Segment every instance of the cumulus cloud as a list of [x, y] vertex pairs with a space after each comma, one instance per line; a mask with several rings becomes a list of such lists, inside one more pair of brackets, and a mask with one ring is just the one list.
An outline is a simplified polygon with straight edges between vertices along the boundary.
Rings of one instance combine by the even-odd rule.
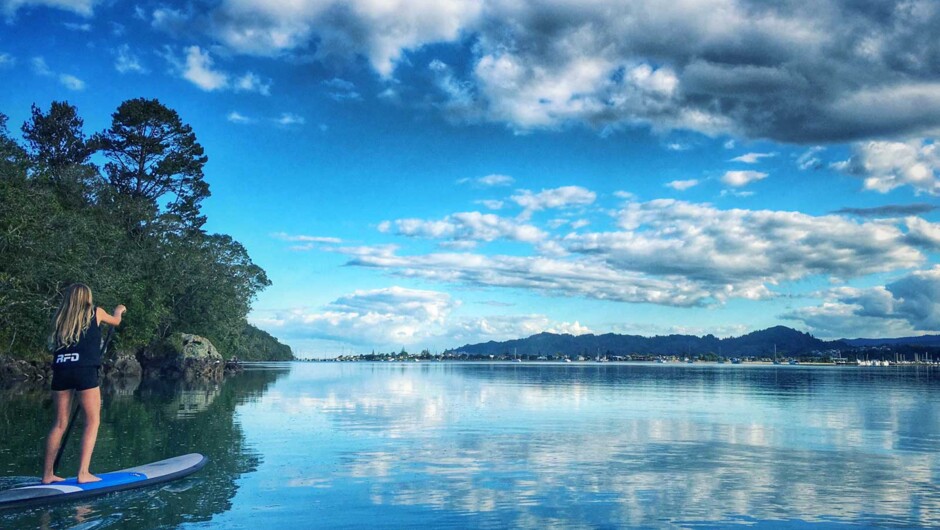
[[235, 79], [233, 86], [236, 91], [253, 92], [266, 96], [270, 95], [270, 90], [272, 83], [270, 80], [263, 80], [257, 75], [251, 72], [246, 72], [245, 74]]
[[36, 6], [41, 6], [69, 11], [85, 17], [91, 17], [96, 6], [102, 2], [99, 0], [0, 0], [0, 11], [8, 18], [12, 18], [20, 8], [28, 8]]
[[833, 164], [833, 167], [848, 174], [864, 179], [865, 189], [886, 193], [901, 186], [911, 186], [917, 194], [940, 195], [940, 151], [934, 141], [916, 139], [905, 142], [871, 141], [855, 145], [852, 157], [847, 160]]
[[729, 171], [725, 172], [721, 179], [724, 184], [734, 187], [742, 187], [759, 180], [766, 178], [768, 174], [763, 172], [748, 170], [743, 171]]
[[79, 91], [84, 90], [86, 85], [84, 81], [72, 75], [68, 74], [60, 74], [58, 77], [60, 83], [68, 89], [75, 91]]
[[182, 58], [170, 46], [165, 46], [161, 55], [170, 65], [172, 72], [189, 81], [201, 89], [208, 92], [227, 90], [232, 90], [238, 92], [252, 92], [267, 96], [270, 92], [272, 81], [263, 79], [253, 72], [246, 72], [238, 77], [215, 66], [215, 62], [208, 50], [204, 50], [198, 46], [191, 46], [184, 48]]
[[266, 317], [252, 319], [258, 324], [275, 331], [281, 336], [296, 340], [326, 339], [370, 347], [398, 349], [403, 346], [425, 347], [430, 343], [448, 346], [486, 340], [507, 340], [546, 332], [578, 335], [593, 332], [579, 322], [558, 322], [540, 314], [510, 315], [493, 315], [470, 317], [454, 315], [454, 311], [463, 304], [446, 293], [393, 286], [375, 290], [360, 290], [337, 299], [321, 308], [313, 310], [301, 308], [273, 313]]
[[138, 56], [131, 51], [129, 45], [123, 44], [114, 50], [115, 60], [115, 69], [122, 74], [129, 73], [147, 73], [147, 70], [142, 65]]
[[254, 123], [256, 120], [243, 115], [236, 111], [231, 111], [227, 116], [227, 120], [233, 123], [243, 124], [247, 124]]
[[[163, 28], [182, 27], [201, 30], [235, 53], [269, 56], [313, 57], [325, 61], [354, 62], [364, 57], [382, 79], [392, 79], [398, 67], [426, 68], [409, 62], [409, 53], [435, 46], [465, 50], [468, 61], [457, 69], [436, 58], [428, 65], [442, 112], [470, 121], [485, 120], [504, 123], [517, 130], [550, 129], [578, 123], [606, 131], [635, 126], [650, 126], [656, 130], [679, 129], [807, 144], [929, 134], [940, 129], [940, 84], [936, 79], [935, 59], [940, 43], [928, 38], [940, 24], [940, 9], [931, 0], [914, 0], [873, 7], [866, 3], [820, 0], [810, 8], [793, 3], [770, 3], [753, 0], [699, 0], [666, 5], [659, 1], [481, 0], [375, 2], [370, 0], [273, 2], [260, 0], [224, 0], [191, 8], [196, 13], [163, 8], [153, 11], [153, 25]], [[7, 12], [22, 4], [23, 0], [5, 0]]]
[[301, 125], [305, 124], [305, 118], [296, 114], [286, 112], [281, 114], [278, 118], [274, 120], [278, 125], [286, 127], [297, 125]]
[[[781, 284], [815, 277], [838, 281], [921, 266], [940, 243], [940, 227], [917, 217], [860, 221], [837, 215], [813, 216], [797, 212], [734, 209], [722, 210], [710, 205], [663, 199], [643, 203], [630, 201], [615, 213], [617, 230], [574, 233], [556, 237], [518, 221], [475, 213], [467, 217], [449, 216], [439, 220], [404, 220], [384, 223], [379, 229], [416, 237], [429, 237], [460, 241], [485, 241], [503, 237], [532, 244], [533, 255], [487, 255], [469, 252], [437, 252], [413, 255], [401, 253], [396, 246], [334, 247], [330, 250], [348, 255], [350, 265], [378, 268], [399, 276], [481, 287], [524, 289], [550, 295], [680, 306], [699, 306], [732, 299], [763, 299], [775, 296], [774, 289]], [[522, 225], [529, 231], [520, 235]]]
[[817, 155], [826, 149], [821, 146], [813, 146], [802, 153], [798, 156], [796, 162], [799, 169], [803, 171], [822, 168], [823, 164], [821, 160]]
[[333, 100], [338, 101], [361, 100], [362, 98], [356, 88], [355, 84], [349, 81], [339, 78], [333, 78], [320, 83], [327, 91], [327, 95]]
[[732, 162], [739, 162], [749, 164], [753, 164], [758, 163], [761, 159], [766, 158], [772, 157], [776, 155], [776, 153], [759, 153], [751, 152], [731, 159]]
[[382, 289], [356, 291], [352, 294], [339, 298], [320, 310], [312, 311], [297, 309], [260, 320], [268, 329], [276, 329], [279, 334], [292, 338], [312, 338], [337, 340], [359, 344], [375, 344], [395, 346], [410, 345], [443, 333], [446, 316], [460, 304], [452, 299], [449, 294], [439, 292], [409, 289], [396, 286]]
[[504, 202], [500, 200], [486, 199], [480, 200], [475, 202], [491, 210], [499, 210], [503, 208]]
[[[394, 221], [396, 233], [407, 236], [440, 239], [449, 239], [469, 241], [490, 241], [501, 239], [534, 243], [541, 241], [546, 237], [546, 233], [532, 225], [491, 214], [485, 214], [478, 212], [463, 212], [452, 214], [440, 220], [403, 219]], [[387, 222], [380, 225], [380, 231], [387, 231], [391, 225]]]
[[690, 179], [688, 180], [676, 180], [666, 183], [665, 186], [669, 187], [678, 191], [684, 191], [693, 187], [699, 184], [699, 181], [696, 179]]
[[43, 76], [50, 76], [54, 75], [52, 71], [49, 68], [44, 58], [40, 56], [32, 58], [30, 62], [32, 70], [35, 74]]
[[577, 321], [573, 322], [554, 322], [545, 315], [535, 314], [528, 315], [501, 315], [460, 319], [455, 321], [450, 327], [449, 335], [452, 345], [464, 343], [475, 343], [487, 341], [502, 341], [531, 336], [542, 332], [561, 334], [580, 335], [592, 333], [591, 329]]
[[212, 14], [211, 32], [226, 45], [239, 52], [259, 55], [274, 56], [306, 46], [315, 39], [317, 56], [324, 59], [335, 58], [349, 60], [358, 55], [364, 56], [381, 76], [389, 77], [405, 52], [433, 42], [452, 41], [460, 37], [462, 30], [476, 19], [483, 7], [479, 2], [467, 0], [444, 2], [373, 2], [366, 0], [311, 2], [269, 2], [257, 0], [228, 0], [221, 3]]
[[558, 209], [590, 205], [596, 200], [596, 193], [580, 186], [565, 186], [557, 188], [543, 190], [537, 193], [522, 189], [510, 198], [524, 209], [522, 217], [526, 218], [530, 216], [532, 212], [548, 209]]
[[37, 75], [47, 77], [56, 78], [61, 85], [70, 90], [77, 91], [85, 90], [86, 85], [84, 81], [73, 75], [64, 73], [58, 74], [52, 71], [49, 67], [44, 58], [40, 56], [36, 56], [31, 59], [30, 63], [32, 71]]
[[185, 49], [185, 62], [181, 70], [182, 77], [188, 80], [203, 90], [208, 91], [212, 91], [222, 89], [228, 86], [228, 75], [213, 68], [213, 61], [208, 52], [197, 46], [191, 46]]
[[864, 335], [881, 337], [940, 332], [940, 266], [935, 266], [931, 269], [916, 271], [884, 286], [862, 289], [845, 287], [834, 289], [825, 294], [826, 300], [820, 305], [797, 309], [784, 315], [783, 318], [799, 321], [821, 336], [850, 338]]
[[896, 205], [885, 205], [876, 207], [864, 208], [856, 208], [846, 207], [835, 211], [834, 213], [876, 218], [881, 217], [892, 217], [918, 215], [929, 213], [937, 209], [938, 206], [929, 204], [919, 203], [918, 204]]

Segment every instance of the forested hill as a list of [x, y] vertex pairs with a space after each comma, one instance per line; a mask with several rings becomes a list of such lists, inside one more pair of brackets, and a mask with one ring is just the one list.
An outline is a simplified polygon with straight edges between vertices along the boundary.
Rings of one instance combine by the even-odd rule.
[[689, 335], [674, 335], [647, 337], [632, 335], [609, 334], [597, 335], [589, 334], [576, 336], [564, 334], [541, 333], [527, 338], [500, 342], [491, 342], [462, 346], [451, 351], [480, 355], [491, 355], [516, 354], [523, 356], [552, 355], [556, 354], [593, 356], [599, 353], [603, 355], [691, 355], [695, 356], [713, 354], [729, 357], [744, 356], [773, 356], [775, 345], [779, 356], [806, 354], [813, 351], [822, 351], [849, 347], [841, 342], [827, 342], [790, 328], [778, 326], [737, 337], [720, 339], [712, 335], [702, 337]]
[[119, 351], [142, 352], [177, 332], [197, 334], [210, 339], [224, 357], [258, 360], [293, 358], [290, 348], [245, 321], [256, 294], [271, 284], [262, 268], [253, 263], [244, 247], [228, 235], [205, 232], [201, 203], [211, 194], [202, 174], [208, 159], [192, 128], [175, 112], [156, 100], [134, 99], [123, 102], [112, 115], [110, 128], [87, 136], [77, 109], [66, 102], [53, 102], [48, 110], [33, 105], [31, 118], [21, 126], [22, 141], [10, 135], [6, 115], [0, 115], [0, 354], [20, 359], [44, 359], [52, 314], [59, 303], [61, 289], [77, 281], [91, 286], [96, 304], [110, 310], [120, 302], [129, 309], [115, 341]]

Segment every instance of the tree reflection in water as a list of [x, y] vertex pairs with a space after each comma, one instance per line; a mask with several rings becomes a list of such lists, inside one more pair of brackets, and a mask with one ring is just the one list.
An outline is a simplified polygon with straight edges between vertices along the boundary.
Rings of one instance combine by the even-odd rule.
[[[96, 499], [21, 511], [0, 512], [0, 528], [64, 528], [79, 525], [97, 528], [140, 528], [173, 527], [186, 522], [204, 521], [230, 508], [239, 477], [256, 469], [262, 457], [246, 444], [244, 435], [234, 413], [237, 405], [257, 399], [277, 380], [288, 373], [289, 369], [249, 370], [227, 378], [222, 383], [206, 381], [168, 382], [153, 379], [104, 381], [102, 387], [103, 408], [101, 424], [91, 469], [100, 472], [126, 468], [192, 452], [200, 452], [210, 457], [209, 464], [197, 474], [182, 480], [155, 487], [112, 494]], [[46, 433], [52, 420], [51, 398], [47, 387], [34, 384], [19, 384], [0, 389], [0, 476], [0, 489], [37, 480], [36, 476], [41, 467], [41, 452]], [[73, 434], [64, 453], [61, 466], [62, 473], [73, 476], [77, 465], [79, 436]], [[72, 433], [77, 435], [82, 427], [80, 415]]]

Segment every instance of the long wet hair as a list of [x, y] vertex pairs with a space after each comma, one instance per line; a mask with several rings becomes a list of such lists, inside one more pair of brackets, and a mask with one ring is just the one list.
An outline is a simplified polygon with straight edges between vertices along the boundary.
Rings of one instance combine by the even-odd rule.
[[91, 288], [84, 284], [76, 283], [71, 285], [64, 291], [62, 301], [53, 319], [54, 329], [50, 339], [53, 349], [57, 349], [76, 344], [84, 331], [88, 329], [94, 313], [94, 308]]

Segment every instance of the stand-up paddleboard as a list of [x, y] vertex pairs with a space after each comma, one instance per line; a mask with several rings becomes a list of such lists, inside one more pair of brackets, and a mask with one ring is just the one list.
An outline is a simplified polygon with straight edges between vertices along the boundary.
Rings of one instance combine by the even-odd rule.
[[144, 465], [113, 472], [96, 474], [103, 480], [97, 482], [78, 484], [76, 477], [50, 484], [32, 484], [6, 490], [0, 492], [0, 509], [34, 506], [44, 504], [64, 502], [101, 495], [112, 492], [143, 487], [184, 477], [201, 469], [209, 460], [197, 452]]

